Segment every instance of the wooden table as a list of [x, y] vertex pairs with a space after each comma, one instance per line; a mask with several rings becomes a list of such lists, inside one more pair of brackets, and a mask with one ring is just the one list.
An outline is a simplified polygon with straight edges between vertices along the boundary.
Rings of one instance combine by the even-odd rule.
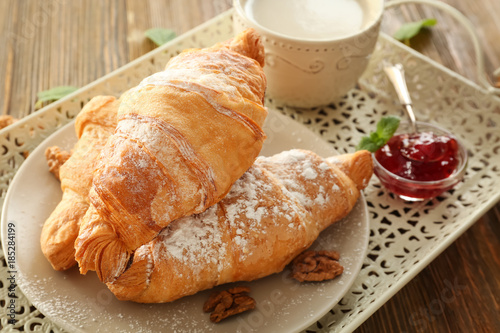
[[[49, 1], [5, 0], [0, 2], [0, 91], [4, 92], [0, 105], [0, 114], [9, 114], [19, 119], [33, 112], [37, 92], [61, 85], [83, 86], [153, 49], [155, 45], [143, 37], [143, 31], [153, 27], [172, 28], [178, 35], [231, 8], [231, 0], [162, 0], [136, 1], [130, 0], [86, 1], [53, 0]], [[500, 204], [492, 209], [359, 328], [357, 332], [500, 332], [499, 300], [500, 294]], [[424, 32], [412, 41], [412, 47], [473, 81], [477, 81], [474, 53], [467, 34], [456, 21], [444, 13], [429, 7], [409, 5], [387, 11], [382, 30], [390, 34], [404, 21], [430, 17], [438, 18], [438, 24], [434, 29]], [[479, 0], [475, 1], [445, 0], [468, 17], [476, 28], [484, 49], [486, 71], [490, 80], [494, 81], [493, 71], [500, 66], [500, 2], [496, 0]]]

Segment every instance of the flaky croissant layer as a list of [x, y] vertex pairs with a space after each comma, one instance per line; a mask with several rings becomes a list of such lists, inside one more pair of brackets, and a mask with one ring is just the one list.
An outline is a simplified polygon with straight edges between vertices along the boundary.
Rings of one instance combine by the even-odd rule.
[[88, 196], [92, 181], [92, 174], [99, 155], [108, 138], [115, 129], [118, 108], [120, 101], [111, 96], [96, 96], [87, 103], [77, 117], [75, 123], [75, 128], [78, 140], [69, 159], [61, 166], [60, 171], [61, 188], [63, 193], [61, 201], [45, 222], [42, 230], [40, 239], [42, 251], [55, 270], [66, 270], [76, 264], [74, 243], [79, 231], [81, 221], [89, 207]]
[[270, 157], [260, 157], [252, 167], [235, 183], [226, 197], [221, 201], [200, 214], [181, 218], [171, 223], [152, 241], [139, 247], [134, 254], [132, 264], [114, 281], [107, 284], [109, 288], [119, 299], [147, 303], [168, 302], [223, 283], [254, 280], [283, 270], [290, 261], [315, 241], [320, 232], [349, 213], [359, 197], [360, 191], [367, 185], [372, 173], [371, 154], [366, 151], [324, 159], [309, 151], [292, 150]]
[[140, 84], [123, 95], [118, 112], [118, 122], [116, 130], [108, 140], [100, 156], [100, 161], [94, 172], [92, 186], [89, 192], [90, 207], [83, 218], [78, 237], [75, 242], [76, 256], [82, 274], [94, 269], [102, 281], [111, 282], [124, 271], [131, 255], [137, 248], [150, 241], [174, 219], [198, 213], [221, 200], [227, 193], [234, 182], [251, 166], [261, 150], [265, 135], [261, 128], [268, 112], [263, 105], [266, 81], [263, 71], [263, 47], [255, 31], [247, 30], [231, 40], [206, 49], [188, 49], [171, 60], [163, 71], [147, 78]]

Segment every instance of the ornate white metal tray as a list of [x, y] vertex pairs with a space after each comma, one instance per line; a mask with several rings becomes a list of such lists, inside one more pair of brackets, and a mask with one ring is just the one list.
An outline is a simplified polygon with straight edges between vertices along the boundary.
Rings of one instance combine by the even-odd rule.
[[[268, 106], [305, 125], [339, 152], [352, 152], [359, 139], [371, 130], [382, 115], [401, 113], [383, 70], [384, 62], [401, 63], [405, 66], [407, 79], [420, 120], [433, 122], [453, 131], [466, 145], [470, 156], [467, 174], [460, 185], [436, 199], [419, 203], [407, 203], [386, 192], [374, 176], [365, 193], [370, 221], [370, 236], [368, 250], [361, 269], [351, 288], [340, 301], [318, 321], [306, 330], [311, 331], [349, 332], [356, 328], [417, 274], [500, 199], [500, 99], [477, 85], [382, 34], [368, 68], [358, 86], [338, 102], [329, 106], [307, 110], [298, 110], [280, 106], [268, 99]], [[2, 151], [0, 162], [0, 196], [3, 203], [8, 188], [16, 172], [25, 159], [26, 153], [32, 151], [53, 132], [72, 120], [90, 98], [99, 94], [119, 95], [144, 77], [162, 69], [167, 60], [188, 47], [204, 47], [232, 36], [231, 12], [229, 11], [61, 100], [23, 119], [14, 125], [0, 132]], [[17, 290], [17, 324], [8, 324], [8, 313], [0, 313], [1, 326], [6, 331], [62, 330], [38, 310]], [[0, 282], [5, 286], [10, 286], [9, 267], [2, 265], [0, 269]], [[0, 299], [7, 308], [9, 302], [8, 287], [0, 291]], [[1, 257], [8, 263], [8, 256], [2, 252]]]

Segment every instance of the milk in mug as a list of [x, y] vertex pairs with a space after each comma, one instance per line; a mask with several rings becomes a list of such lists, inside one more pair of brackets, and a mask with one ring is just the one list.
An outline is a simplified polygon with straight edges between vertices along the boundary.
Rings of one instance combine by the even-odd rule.
[[368, 0], [247, 0], [244, 9], [249, 18], [264, 27], [272, 31], [289, 37], [314, 40], [322, 40], [335, 39], [356, 34], [364, 28], [369, 20], [362, 5]]

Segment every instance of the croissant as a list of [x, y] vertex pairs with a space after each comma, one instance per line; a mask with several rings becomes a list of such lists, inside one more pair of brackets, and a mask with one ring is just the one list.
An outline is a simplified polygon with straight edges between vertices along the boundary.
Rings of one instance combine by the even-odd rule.
[[292, 150], [270, 157], [259, 157], [253, 166], [237, 181], [224, 199], [201, 214], [181, 218], [171, 223], [153, 240], [137, 249], [129, 266], [117, 279], [106, 284], [118, 299], [145, 303], [168, 302], [220, 284], [239, 281], [249, 281], [282, 271], [290, 261], [314, 242], [320, 232], [349, 213], [372, 175], [372, 155], [366, 151], [324, 159], [311, 152], [300, 150]]
[[40, 239], [42, 251], [55, 270], [65, 270], [76, 264], [74, 244], [75, 240], [78, 235], [80, 222], [89, 206], [87, 199], [92, 180], [92, 175], [99, 153], [116, 126], [116, 118], [119, 102], [115, 97], [107, 96], [97, 96], [90, 100], [75, 119], [75, 127], [78, 140], [74, 147], [70, 158], [60, 167], [59, 176], [63, 193], [62, 198], [43, 226]]
[[94, 269], [102, 281], [110, 282], [126, 268], [131, 253], [140, 246], [150, 241], [173, 220], [201, 212], [222, 199], [236, 180], [252, 165], [261, 150], [265, 135], [261, 127], [268, 113], [263, 104], [266, 82], [262, 67], [264, 62], [262, 45], [256, 32], [250, 29], [243, 32], [233, 39], [206, 49], [189, 49], [171, 59], [164, 70], [145, 79], [136, 87], [124, 94], [118, 112], [118, 123], [114, 134], [110, 136], [100, 156], [100, 161], [94, 172], [92, 185], [89, 192], [90, 205], [82, 221], [78, 238], [75, 242], [76, 256], [82, 274]]

